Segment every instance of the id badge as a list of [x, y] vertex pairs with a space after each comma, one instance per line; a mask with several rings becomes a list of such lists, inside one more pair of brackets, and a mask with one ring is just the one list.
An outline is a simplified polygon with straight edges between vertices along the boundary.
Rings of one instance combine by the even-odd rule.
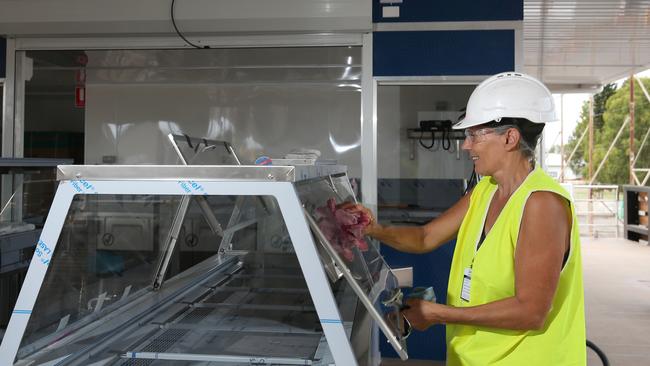
[[463, 279], [462, 284], [461, 294], [460, 296], [461, 300], [468, 302], [470, 301], [470, 293], [471, 283], [472, 269], [467, 267], [464, 271]]

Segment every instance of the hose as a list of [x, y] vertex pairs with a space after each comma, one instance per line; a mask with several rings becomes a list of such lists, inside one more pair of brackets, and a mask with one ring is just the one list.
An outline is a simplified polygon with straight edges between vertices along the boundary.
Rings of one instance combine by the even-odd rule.
[[604, 352], [597, 346], [592, 342], [590, 340], [586, 340], [586, 346], [590, 348], [597, 354], [601, 361], [603, 365], [604, 366], [609, 366], [610, 364], [608, 359]]

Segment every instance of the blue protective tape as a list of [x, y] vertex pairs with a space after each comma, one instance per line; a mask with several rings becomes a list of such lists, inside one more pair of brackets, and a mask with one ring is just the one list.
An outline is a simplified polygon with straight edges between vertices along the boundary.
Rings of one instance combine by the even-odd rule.
[[13, 313], [16, 314], [30, 314], [33, 312], [30, 310], [13, 310]]
[[339, 319], [320, 319], [321, 324], [322, 323], [329, 324], [342, 324], [342, 321]]

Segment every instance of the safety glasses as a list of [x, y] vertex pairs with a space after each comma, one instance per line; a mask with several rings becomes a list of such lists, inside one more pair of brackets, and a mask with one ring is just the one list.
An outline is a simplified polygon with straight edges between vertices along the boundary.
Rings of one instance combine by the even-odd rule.
[[502, 125], [504, 126], [492, 127], [487, 127], [473, 130], [468, 128], [464, 130], [465, 137], [468, 141], [473, 143], [478, 142], [484, 140], [485, 136], [495, 133], [498, 134], [502, 134], [511, 128], [517, 128], [512, 125]]

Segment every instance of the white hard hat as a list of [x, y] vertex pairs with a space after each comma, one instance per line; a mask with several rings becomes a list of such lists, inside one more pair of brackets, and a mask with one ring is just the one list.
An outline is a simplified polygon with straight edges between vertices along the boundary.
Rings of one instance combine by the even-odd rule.
[[531, 76], [522, 73], [510, 72], [504, 72], [493, 76], [480, 83], [473, 92], [470, 97], [467, 105], [465, 118], [454, 125], [453, 129], [462, 129], [498, 120], [505, 117], [516, 118], [524, 118], [534, 123], [544, 123], [557, 121], [553, 96], [544, 84]]

